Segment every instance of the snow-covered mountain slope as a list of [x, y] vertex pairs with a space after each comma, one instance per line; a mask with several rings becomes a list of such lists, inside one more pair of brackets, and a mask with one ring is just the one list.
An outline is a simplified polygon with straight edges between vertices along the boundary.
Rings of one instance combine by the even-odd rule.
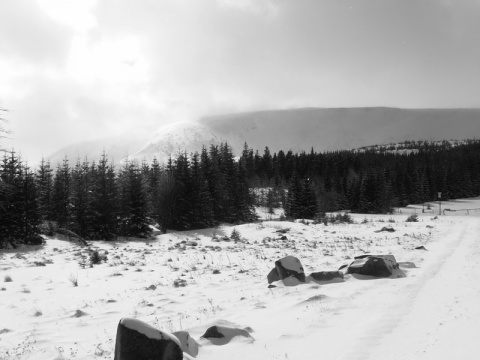
[[145, 160], [150, 164], [155, 156], [159, 162], [166, 162], [170, 155], [185, 151], [189, 154], [196, 151], [200, 152], [204, 144], [208, 148], [210, 144], [218, 145], [222, 142], [228, 141], [228, 138], [222, 138], [209, 129], [208, 127], [194, 122], [177, 122], [160, 128], [151, 140], [139, 150], [128, 157], [130, 159], [135, 159], [140, 161]]
[[299, 109], [264, 111], [205, 117], [196, 122], [178, 122], [165, 126], [151, 132], [152, 136], [133, 141], [130, 136], [102, 141], [73, 145], [58, 152], [50, 158], [60, 160], [66, 155], [75, 158], [87, 156], [91, 159], [97, 159], [104, 149], [112, 158], [120, 160], [129, 155], [129, 159], [146, 160], [150, 162], [155, 157], [161, 162], [166, 161], [170, 155], [180, 151], [192, 152], [201, 150], [203, 146], [217, 145], [224, 141], [230, 144], [238, 156], [241, 152], [245, 142], [252, 148], [261, 152], [268, 146], [271, 151], [290, 150], [295, 152], [308, 151], [312, 148], [317, 152], [360, 148], [368, 145], [396, 143], [405, 141], [422, 140], [435, 141], [447, 139], [469, 139], [480, 138], [480, 109], [408, 109], [386, 108], [304, 108]]

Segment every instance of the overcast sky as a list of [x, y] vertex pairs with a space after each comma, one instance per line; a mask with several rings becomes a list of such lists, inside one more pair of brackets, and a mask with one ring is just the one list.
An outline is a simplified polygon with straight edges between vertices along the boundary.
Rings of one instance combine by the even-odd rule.
[[6, 116], [13, 140], [2, 143], [20, 150], [23, 156], [36, 161], [42, 154], [47, 155], [70, 143], [124, 133], [133, 129], [150, 132], [163, 124], [179, 120], [194, 120], [204, 115], [256, 110], [311, 106], [320, 107], [390, 106], [415, 108], [456, 107], [480, 107], [480, 0], [119, 0], [0, 0], [0, 106], [10, 110]]

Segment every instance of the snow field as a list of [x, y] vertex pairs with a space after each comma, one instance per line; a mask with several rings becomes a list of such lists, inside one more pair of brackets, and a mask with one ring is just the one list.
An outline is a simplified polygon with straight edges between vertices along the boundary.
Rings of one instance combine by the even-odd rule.
[[[451, 359], [453, 354], [467, 354], [480, 349], [473, 338], [478, 334], [480, 282], [478, 266], [480, 222], [477, 216], [436, 216], [420, 213], [418, 223], [405, 223], [411, 208], [394, 215], [352, 215], [356, 223], [331, 225], [276, 221], [166, 234], [149, 241], [92, 242], [90, 248], [107, 252], [107, 262], [81, 268], [82, 257], [89, 257], [87, 248], [64, 240], [50, 239], [42, 247], [0, 252], [0, 359], [112, 359], [115, 345], [116, 328], [121, 317], [136, 318], [166, 332], [185, 330], [202, 345], [197, 359], [299, 359], [310, 358], [341, 359], [420, 358]], [[294, 287], [267, 288], [266, 276], [276, 260], [291, 254], [300, 259], [307, 275], [315, 271], [335, 270], [363, 253], [394, 254], [407, 277], [400, 279], [362, 279], [347, 275], [344, 283], [321, 285], [312, 282]], [[200, 336], [212, 325], [253, 329], [252, 338], [236, 337], [227, 345], [217, 346]], [[241, 233], [242, 242], [222, 241], [234, 228]], [[386, 226], [394, 227], [395, 232], [374, 232]], [[479, 199], [470, 201], [472, 208], [480, 206]], [[415, 250], [422, 245], [428, 250]], [[277, 231], [289, 229], [283, 235]], [[12, 280], [5, 283], [6, 275]], [[447, 206], [454, 208], [454, 201]]]

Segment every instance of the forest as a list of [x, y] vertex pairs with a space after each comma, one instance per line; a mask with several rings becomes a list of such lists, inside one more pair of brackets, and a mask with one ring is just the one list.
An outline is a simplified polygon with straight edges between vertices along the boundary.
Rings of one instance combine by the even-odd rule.
[[324, 217], [327, 212], [343, 210], [361, 213], [388, 213], [401, 206], [436, 201], [440, 192], [442, 200], [480, 196], [480, 141], [471, 140], [454, 144], [445, 141], [441, 143], [413, 142], [404, 144], [404, 148], [416, 150], [400, 153], [386, 147], [364, 149], [360, 151], [344, 151], [317, 153], [313, 151], [297, 153], [280, 151], [272, 154], [267, 146], [262, 154], [245, 145], [242, 153], [236, 158], [230, 145], [211, 146], [193, 154], [179, 153], [165, 164], [128, 161], [115, 165], [103, 153], [98, 161], [78, 160], [72, 166], [67, 158], [55, 167], [44, 159], [34, 170], [30, 168], [12, 151], [6, 152], [0, 164], [0, 247], [14, 247], [19, 243], [38, 244], [42, 242], [41, 234], [51, 235], [57, 232], [73, 234], [87, 240], [112, 240], [122, 237], [148, 238], [153, 224], [162, 231], [206, 228], [222, 223], [245, 223], [257, 220], [255, 206], [265, 206], [273, 213], [274, 208], [283, 207], [286, 219], [312, 219]]

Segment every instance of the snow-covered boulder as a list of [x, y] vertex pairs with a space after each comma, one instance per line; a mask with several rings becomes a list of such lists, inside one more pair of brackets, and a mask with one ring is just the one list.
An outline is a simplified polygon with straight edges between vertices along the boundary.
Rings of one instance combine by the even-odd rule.
[[406, 276], [404, 272], [400, 268], [398, 263], [393, 255], [362, 255], [354, 258], [355, 260], [348, 266], [347, 271], [348, 274], [357, 274], [385, 278], [389, 277], [396, 278], [401, 278]]
[[178, 331], [173, 333], [174, 336], [177, 337], [180, 342], [183, 352], [195, 357], [198, 355], [199, 349], [199, 345], [196, 340], [192, 338], [188, 332], [184, 331]]
[[121, 319], [117, 328], [117, 334], [116, 339], [114, 360], [147, 360], [151, 359], [166, 360], [183, 360], [183, 354], [180, 342], [175, 336], [157, 329], [137, 319], [125, 318]]
[[305, 283], [306, 281], [304, 269], [299, 259], [293, 256], [289, 255], [275, 262], [275, 267], [278, 273], [280, 280], [282, 280], [285, 285], [290, 286], [298, 285], [300, 283]]
[[205, 334], [201, 336], [201, 338], [208, 339], [212, 344], [217, 345], [224, 345], [228, 343], [235, 337], [239, 336], [253, 340], [253, 339], [248, 331], [244, 329], [224, 326], [216, 325], [210, 327], [206, 330]]
[[319, 272], [315, 272], [310, 274], [306, 279], [307, 282], [328, 283], [341, 282], [345, 281], [344, 280], [344, 276], [343, 272], [339, 271], [321, 271]]

